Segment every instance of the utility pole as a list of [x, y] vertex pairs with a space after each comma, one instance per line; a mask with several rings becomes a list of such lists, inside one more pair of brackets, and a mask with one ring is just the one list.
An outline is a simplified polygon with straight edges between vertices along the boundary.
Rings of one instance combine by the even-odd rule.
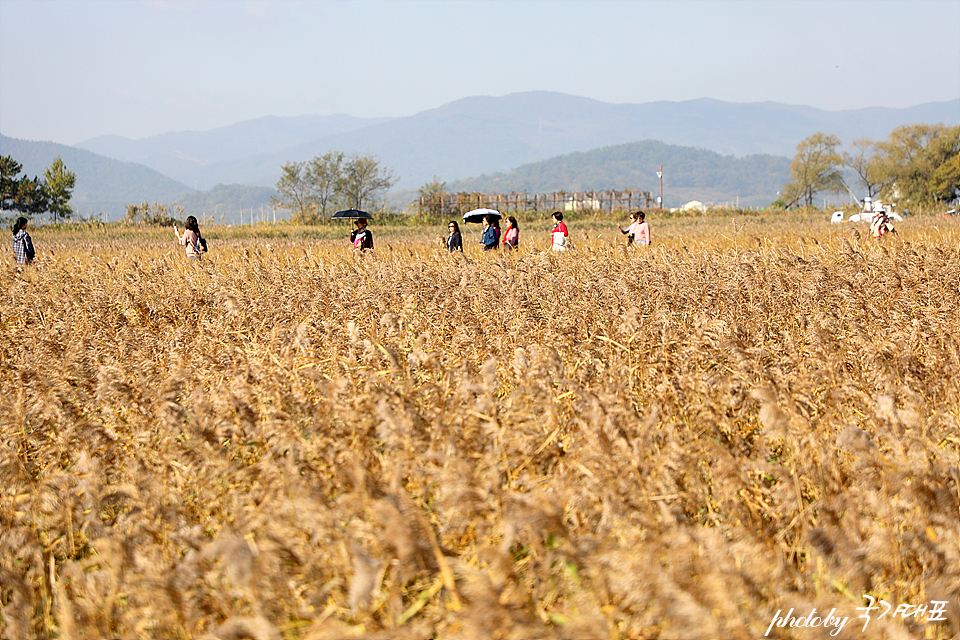
[[657, 174], [659, 180], [660, 194], [658, 200], [659, 207], [662, 211], [663, 205], [663, 198], [662, 200], [663, 192], [663, 183], [662, 179], [663, 175], [662, 168], [662, 164], [660, 164]]

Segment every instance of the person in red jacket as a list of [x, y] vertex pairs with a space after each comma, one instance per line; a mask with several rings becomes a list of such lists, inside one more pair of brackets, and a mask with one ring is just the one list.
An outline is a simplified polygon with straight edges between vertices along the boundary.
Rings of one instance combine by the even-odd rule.
[[563, 221], [563, 214], [559, 211], [554, 211], [553, 216], [555, 221], [555, 225], [552, 231], [552, 250], [557, 251], [565, 251], [569, 248], [567, 246], [568, 232], [567, 227]]

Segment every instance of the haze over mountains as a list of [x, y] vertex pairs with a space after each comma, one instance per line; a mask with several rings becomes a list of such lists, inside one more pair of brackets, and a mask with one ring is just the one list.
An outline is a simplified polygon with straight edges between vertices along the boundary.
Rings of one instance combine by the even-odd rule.
[[833, 112], [775, 103], [733, 104], [710, 99], [638, 104], [612, 104], [560, 93], [536, 91], [497, 97], [469, 97], [404, 118], [369, 120], [340, 116], [304, 116], [297, 118], [263, 118], [205, 132], [179, 132], [133, 141], [115, 137], [97, 138], [75, 145], [102, 155], [144, 164], [197, 189], [207, 189], [219, 183], [240, 183], [273, 186], [284, 163], [309, 159], [333, 149], [375, 154], [399, 176], [398, 189], [417, 188], [437, 176], [448, 181], [511, 168], [566, 153], [643, 140], [657, 140], [667, 144], [700, 148], [726, 155], [770, 154], [792, 157], [799, 141], [817, 131], [836, 134], [847, 144], [857, 138], [884, 139], [894, 127], [907, 123], [960, 122], [960, 99], [945, 103], [932, 103], [906, 109], [875, 108]]
[[[740, 104], [707, 99], [637, 104], [612, 104], [560, 93], [533, 91], [498, 97], [470, 97], [407, 117], [366, 119], [344, 115], [261, 118], [207, 131], [176, 132], [135, 140], [114, 136], [97, 137], [74, 146], [106, 158], [143, 165], [185, 186], [184, 195], [192, 190], [209, 190], [215, 186], [237, 184], [268, 187], [275, 185], [283, 163], [310, 159], [328, 151], [370, 153], [399, 178], [394, 192], [409, 195], [435, 177], [454, 185], [472, 185], [477, 190], [490, 190], [514, 169], [569, 154], [591, 152], [582, 162], [605, 164], [603, 147], [616, 147], [622, 165], [625, 145], [647, 141], [662, 142], [664, 154], [671, 147], [691, 147], [720, 157], [698, 161], [707, 170], [726, 161], [747, 173], [738, 178], [725, 168], [715, 180], [701, 174], [688, 184], [673, 183], [673, 189], [704, 189], [703, 199], [733, 199], [746, 190], [745, 180], [759, 165], [741, 162], [745, 157], [761, 154], [780, 158], [774, 165], [793, 157], [798, 141], [818, 131], [837, 135], [846, 146], [857, 138], [884, 139], [897, 126], [922, 123], [960, 124], [960, 99], [900, 109], [873, 108], [834, 112], [769, 102]], [[646, 181], [640, 184], [612, 184], [614, 175], [582, 165], [565, 185], [555, 183], [558, 190], [629, 188], [656, 190], [656, 174], [645, 168], [619, 177]], [[756, 201], [773, 201], [777, 192], [772, 186], [788, 180], [767, 175]], [[48, 164], [36, 167], [19, 158], [29, 175], [41, 174]], [[3, 154], [11, 144], [7, 138], [0, 140]], [[680, 177], [667, 165], [664, 169], [666, 176]], [[146, 193], [134, 202], [155, 199]]]

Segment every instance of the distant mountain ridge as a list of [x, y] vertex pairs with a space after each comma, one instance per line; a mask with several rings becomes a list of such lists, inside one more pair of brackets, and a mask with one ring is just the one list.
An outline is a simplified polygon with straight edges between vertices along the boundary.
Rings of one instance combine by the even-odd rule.
[[[800, 140], [818, 131], [837, 135], [845, 145], [858, 138], [885, 139], [896, 126], [921, 123], [960, 123], [960, 99], [900, 109], [871, 108], [834, 112], [770, 102], [737, 104], [710, 99], [636, 104], [613, 104], [561, 93], [533, 91], [498, 97], [481, 96], [466, 98], [407, 117], [365, 120], [340, 116], [259, 119], [206, 132], [184, 132], [125, 142], [122, 158], [146, 164], [199, 190], [218, 184], [238, 183], [274, 186], [284, 162], [306, 160], [331, 150], [374, 154], [399, 177], [398, 189], [415, 189], [437, 176], [448, 182], [512, 168], [560, 155], [642, 140], [658, 140], [670, 145], [689, 146], [740, 157], [759, 153], [792, 157]], [[77, 146], [105, 154], [115, 153], [100, 138]], [[258, 143], [238, 143], [235, 136]], [[290, 131], [286, 137], [276, 131]]]
[[481, 96], [466, 98], [404, 118], [357, 118], [345, 115], [259, 118], [208, 131], [174, 132], [137, 140], [105, 135], [73, 147], [46, 142], [28, 142], [0, 136], [0, 153], [15, 156], [29, 176], [41, 175], [57, 155], [79, 176], [73, 204], [80, 215], [102, 212], [111, 220], [123, 215], [126, 204], [143, 202], [188, 203], [193, 214], [228, 212], [263, 208], [285, 162], [306, 160], [331, 150], [373, 154], [400, 179], [389, 200], [397, 206], [414, 200], [417, 188], [439, 177], [452, 190], [540, 191], [617, 188], [657, 189], [654, 164], [664, 163], [666, 204], [674, 206], [690, 199], [735, 202], [752, 206], [770, 203], [788, 176], [788, 167], [798, 142], [818, 131], [837, 135], [846, 146], [857, 138], [886, 139], [896, 126], [923, 123], [960, 124], [960, 99], [900, 109], [874, 108], [831, 112], [770, 102], [738, 104], [709, 99], [638, 104], [612, 104], [566, 94], [536, 91], [497, 97]]
[[[101, 136], [82, 143], [76, 146], [108, 157], [145, 165], [190, 184], [196, 184], [205, 167], [221, 163], [227, 166], [237, 159], [279, 151], [302, 144], [304, 140], [318, 139], [384, 122], [389, 118], [360, 118], [344, 115], [331, 116], [263, 117], [205, 131], [170, 132], [134, 141], [120, 136]], [[208, 188], [214, 185], [203, 180], [201, 188]]]

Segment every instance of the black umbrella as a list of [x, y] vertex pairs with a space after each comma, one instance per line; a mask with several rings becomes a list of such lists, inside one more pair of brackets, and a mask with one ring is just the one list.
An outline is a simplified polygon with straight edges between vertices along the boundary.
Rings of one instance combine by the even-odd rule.
[[487, 208], [479, 208], [468, 212], [463, 215], [463, 221], [469, 223], [482, 222], [485, 216], [491, 216], [493, 219], [498, 220], [502, 218], [502, 216], [499, 211]]
[[336, 212], [332, 217], [334, 219], [350, 219], [354, 220], [361, 219], [373, 219], [373, 216], [367, 212], [355, 209], [349, 209]]

